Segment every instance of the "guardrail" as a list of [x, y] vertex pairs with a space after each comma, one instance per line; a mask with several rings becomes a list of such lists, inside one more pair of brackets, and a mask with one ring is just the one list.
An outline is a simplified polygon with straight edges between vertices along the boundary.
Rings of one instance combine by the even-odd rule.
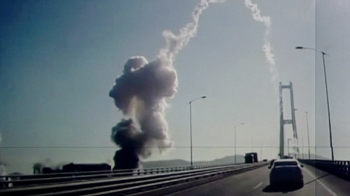
[[299, 161], [305, 164], [307, 164], [319, 169], [327, 172], [342, 178], [346, 180], [350, 181], [350, 161], [343, 161], [337, 160], [333, 161], [329, 160], [320, 160], [314, 159], [316, 160], [303, 159], [299, 159]]
[[18, 186], [31, 185], [35, 185], [47, 183], [56, 183], [74, 181], [94, 179], [102, 178], [115, 177], [123, 177], [139, 175], [145, 175], [170, 172], [179, 171], [193, 170], [207, 168], [222, 166], [229, 165], [225, 164], [223, 165], [200, 165], [188, 166], [166, 167], [159, 167], [139, 169], [134, 169], [112, 170], [99, 171], [79, 172], [72, 172], [58, 173], [46, 174], [26, 175], [22, 175], [0, 176], [0, 179], [4, 179], [0, 183], [0, 188], [4, 188]]
[[154, 174], [152, 175], [146, 175], [123, 177], [110, 177], [102, 179], [93, 178], [82, 181], [64, 182], [52, 184], [45, 184], [33, 186], [19, 186], [0, 190], [0, 195], [4, 196], [9, 195], [44, 195], [48, 196], [59, 195], [108, 195], [112, 194], [114, 195], [138, 193], [151, 190], [156, 188], [194, 181], [205, 178], [209, 178], [220, 175], [223, 176], [229, 174], [242, 172], [260, 167], [265, 165], [268, 163], [255, 163], [253, 164], [235, 165], [217, 166], [213, 166], [209, 168], [192, 169], [188, 170]]

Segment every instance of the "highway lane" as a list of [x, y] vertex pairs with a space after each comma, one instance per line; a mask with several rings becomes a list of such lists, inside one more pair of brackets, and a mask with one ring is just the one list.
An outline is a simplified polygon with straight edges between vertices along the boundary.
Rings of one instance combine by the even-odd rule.
[[246, 196], [258, 195], [256, 196], [265, 195], [279, 195], [304, 196], [346, 196], [350, 195], [350, 182], [338, 178], [332, 175], [309, 166], [305, 166], [303, 169], [304, 181], [304, 186], [299, 188], [295, 187], [269, 187], [269, 174], [270, 170], [266, 167], [264, 167], [251, 171], [232, 176], [199, 186], [177, 192], [169, 195], [174, 196], [185, 196], [189, 195], [194, 196], [206, 196], [204, 195], [213, 196], [226, 196], [239, 195]]

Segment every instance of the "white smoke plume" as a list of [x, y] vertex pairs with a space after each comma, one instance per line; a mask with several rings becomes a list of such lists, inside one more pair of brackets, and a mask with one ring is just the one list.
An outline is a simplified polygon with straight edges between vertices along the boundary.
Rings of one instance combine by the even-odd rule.
[[265, 25], [265, 29], [264, 40], [263, 50], [265, 54], [266, 60], [269, 64], [269, 71], [271, 72], [272, 76], [272, 81], [276, 81], [277, 77], [278, 79], [278, 73], [275, 64], [274, 54], [272, 52], [272, 48], [270, 42], [269, 37], [271, 30], [271, 21], [270, 17], [266, 16], [263, 16], [259, 13], [261, 12], [258, 7], [257, 4], [252, 3], [252, 1], [250, 0], [245, 0], [245, 6], [251, 10], [253, 18], [256, 21], [261, 22]]
[[128, 169], [138, 167], [139, 157], [146, 158], [151, 155], [153, 148], [158, 148], [160, 152], [164, 149], [172, 146], [168, 132], [168, 126], [165, 117], [165, 111], [168, 105], [167, 100], [173, 97], [177, 90], [178, 83], [176, 70], [173, 65], [173, 61], [180, 50], [187, 45], [190, 39], [196, 35], [200, 16], [205, 9], [209, 6], [209, 3], [222, 2], [222, 0], [201, 0], [192, 13], [192, 21], [181, 28], [177, 35], [168, 30], [164, 31], [162, 34], [166, 42], [166, 46], [160, 50], [156, 58], [149, 63], [144, 56], [135, 56], [130, 58], [124, 66], [123, 74], [117, 78], [115, 84], [108, 95], [113, 98], [117, 107], [122, 111], [126, 119], [122, 119], [112, 130], [111, 139], [122, 149], [117, 151], [114, 157], [115, 164], [114, 169]]
[[0, 162], [0, 176], [8, 175], [7, 174], [6, 164], [4, 162]]

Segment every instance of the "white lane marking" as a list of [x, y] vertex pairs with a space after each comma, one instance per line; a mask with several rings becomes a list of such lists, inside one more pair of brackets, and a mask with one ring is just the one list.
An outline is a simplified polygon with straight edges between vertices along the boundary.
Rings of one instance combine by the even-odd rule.
[[337, 194], [335, 193], [323, 183], [319, 180], [317, 179], [315, 175], [312, 174], [309, 170], [304, 167], [304, 171], [306, 171], [311, 177], [315, 179], [315, 181], [317, 181], [322, 187], [323, 185], [323, 189], [324, 188], [333, 196], [337, 196]]
[[253, 189], [256, 189], [260, 187], [263, 183], [264, 182], [260, 182], [260, 183], [256, 185]]

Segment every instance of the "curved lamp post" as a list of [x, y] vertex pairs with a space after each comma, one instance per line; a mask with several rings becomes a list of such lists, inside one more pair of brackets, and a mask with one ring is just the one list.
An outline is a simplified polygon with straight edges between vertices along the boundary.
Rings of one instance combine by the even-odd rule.
[[334, 154], [332, 140], [331, 120], [330, 113], [329, 99], [328, 92], [327, 77], [326, 73], [325, 60], [324, 56], [328, 54], [320, 50], [318, 50], [314, 48], [305, 47], [301, 46], [297, 46], [296, 49], [308, 49], [313, 50], [322, 54], [323, 63], [324, 73], [325, 81], [326, 95], [327, 101], [328, 117], [329, 131], [330, 139], [330, 143], [331, 153], [332, 161], [334, 161]]
[[189, 100], [190, 112], [190, 159], [191, 167], [193, 166], [193, 162], [192, 149], [193, 148], [192, 145], [192, 102], [193, 102], [200, 99], [205, 99], [206, 97], [207, 96], [203, 96], [196, 98], [190, 101]]

